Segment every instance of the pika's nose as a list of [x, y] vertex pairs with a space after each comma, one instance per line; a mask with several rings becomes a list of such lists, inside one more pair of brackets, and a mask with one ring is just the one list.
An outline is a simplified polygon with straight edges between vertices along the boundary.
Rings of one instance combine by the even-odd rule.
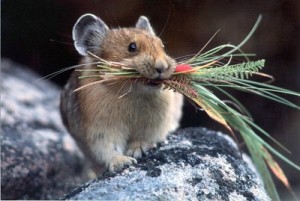
[[156, 71], [160, 74], [163, 73], [167, 68], [168, 70], [168, 65], [166, 61], [163, 59], [156, 59], [155, 66]]

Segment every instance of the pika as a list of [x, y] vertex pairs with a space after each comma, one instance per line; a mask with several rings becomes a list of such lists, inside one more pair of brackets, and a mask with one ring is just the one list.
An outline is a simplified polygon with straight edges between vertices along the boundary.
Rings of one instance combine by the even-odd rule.
[[[91, 78], [79, 79], [78, 77], [88, 72], [74, 71], [65, 86], [61, 94], [60, 112], [65, 126], [87, 158], [91, 161], [94, 170], [98, 175], [106, 170], [115, 171], [122, 169], [125, 165], [129, 165], [133, 163], [157, 143], [165, 140], [168, 134], [178, 128], [180, 119], [182, 114], [183, 96], [154, 82], [137, 82], [133, 83], [121, 81], [117, 81], [111, 84], [99, 83], [74, 92], [77, 88], [95, 81], [101, 78]], [[166, 54], [161, 39], [157, 37], [147, 17], [140, 15], [135, 27], [110, 29], [100, 18], [92, 14], [85, 14], [78, 19], [73, 28], [72, 35], [75, 47], [79, 54], [83, 56], [81, 63], [85, 65], [82, 69], [95, 69], [94, 59], [87, 53], [90, 52], [105, 60], [122, 63], [135, 69], [141, 76], [151, 80], [160, 80], [169, 78], [175, 70], [176, 61]]]

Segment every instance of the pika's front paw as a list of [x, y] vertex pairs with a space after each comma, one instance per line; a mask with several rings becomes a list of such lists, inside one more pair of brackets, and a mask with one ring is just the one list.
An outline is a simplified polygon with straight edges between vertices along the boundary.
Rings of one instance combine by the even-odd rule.
[[128, 145], [128, 148], [126, 154], [127, 156], [131, 156], [135, 158], [139, 158], [142, 157], [143, 152], [145, 155], [147, 151], [152, 148], [156, 147], [156, 144], [151, 144], [143, 142], [133, 142]]
[[136, 159], [131, 157], [120, 155], [116, 156], [110, 161], [112, 162], [110, 162], [108, 167], [110, 172], [114, 172], [120, 170], [126, 165], [136, 164], [137, 163]]

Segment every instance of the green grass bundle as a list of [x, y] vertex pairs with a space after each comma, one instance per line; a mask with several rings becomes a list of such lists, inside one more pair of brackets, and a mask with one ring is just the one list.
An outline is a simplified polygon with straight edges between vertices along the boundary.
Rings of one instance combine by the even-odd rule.
[[[300, 167], [276, 150], [261, 138], [259, 134], [265, 135], [280, 146], [284, 148], [264, 130], [253, 122], [244, 106], [235, 98], [226, 91], [226, 89], [233, 89], [248, 93], [252, 93], [299, 110], [299, 106], [280, 96], [280, 94], [287, 94], [300, 97], [300, 93], [295, 92], [268, 84], [249, 80], [252, 75], [272, 79], [272, 76], [260, 72], [264, 66], [266, 60], [249, 61], [248, 57], [254, 54], [244, 54], [240, 49], [249, 39], [256, 29], [261, 20], [260, 16], [255, 25], [245, 39], [237, 46], [229, 44], [221, 45], [203, 53], [200, 52], [192, 58], [179, 62], [174, 73], [169, 79], [157, 81], [168, 89], [172, 89], [184, 95], [202, 109], [213, 119], [227, 128], [232, 135], [234, 135], [234, 131], [239, 133], [243, 139], [248, 149], [257, 168], [263, 179], [266, 188], [272, 200], [280, 200], [270, 173], [268, 168], [290, 189], [288, 181], [280, 167], [270, 155], [273, 154], [300, 171]], [[110, 82], [116, 80], [130, 80], [134, 82], [147, 82], [147, 78], [142, 78], [139, 73], [129, 66], [125, 66], [121, 63], [106, 61], [89, 52], [89, 54], [97, 60], [97, 69], [79, 70], [80, 71], [89, 71], [93, 73], [90, 76], [80, 77], [82, 79], [89, 77], [100, 77], [99, 81], [80, 87], [76, 91], [94, 84], [105, 82]], [[219, 99], [213, 92], [215, 90], [221, 92], [237, 105], [240, 110], [240, 112]], [[244, 58], [244, 62], [236, 64], [232, 64], [232, 60], [237, 58]]]

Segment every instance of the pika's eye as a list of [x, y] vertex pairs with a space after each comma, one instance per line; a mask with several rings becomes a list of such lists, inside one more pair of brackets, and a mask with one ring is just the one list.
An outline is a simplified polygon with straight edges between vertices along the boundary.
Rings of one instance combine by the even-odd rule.
[[132, 53], [137, 51], [137, 47], [135, 42], [131, 42], [133, 43], [130, 43], [128, 47], [128, 51]]

